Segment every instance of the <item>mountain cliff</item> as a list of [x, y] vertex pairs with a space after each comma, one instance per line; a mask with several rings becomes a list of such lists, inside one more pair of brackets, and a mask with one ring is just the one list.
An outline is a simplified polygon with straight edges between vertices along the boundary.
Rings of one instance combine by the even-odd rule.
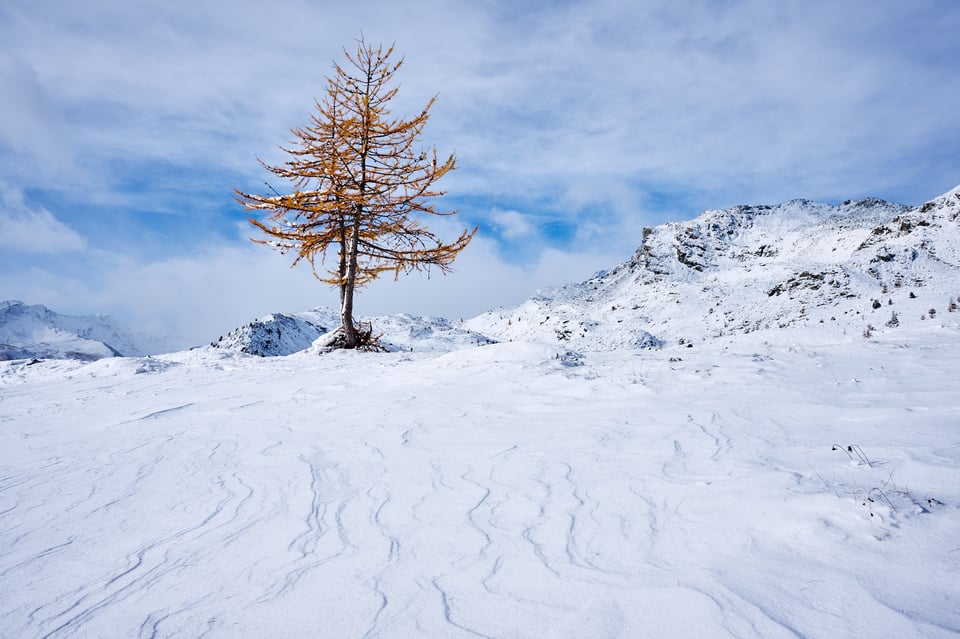
[[682, 345], [718, 337], [807, 325], [823, 336], [894, 328], [901, 322], [938, 321], [957, 308], [960, 282], [960, 187], [914, 209], [872, 198], [833, 206], [798, 199], [774, 206], [744, 206], [706, 211], [691, 221], [670, 223], [644, 230], [641, 245], [629, 260], [584, 282], [543, 290], [515, 309], [489, 312], [467, 322], [469, 328], [501, 340], [549, 341], [584, 350], [656, 347], [670, 343]]

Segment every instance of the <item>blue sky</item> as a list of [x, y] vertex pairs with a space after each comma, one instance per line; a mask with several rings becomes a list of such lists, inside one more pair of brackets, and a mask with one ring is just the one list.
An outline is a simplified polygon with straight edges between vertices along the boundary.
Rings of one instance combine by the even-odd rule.
[[301, 0], [88, 1], [12, 0], [0, 6], [0, 298], [45, 304], [65, 313], [109, 313], [129, 325], [200, 344], [258, 315], [336, 303], [336, 293], [313, 279], [308, 268], [288, 269], [289, 260], [247, 240], [253, 233], [230, 188], [260, 189], [266, 176], [255, 160], [282, 161], [277, 145], [290, 141], [289, 128], [304, 125], [334, 63], [362, 32], [368, 42], [394, 43], [405, 59], [394, 113], [411, 116], [434, 94], [440, 94], [422, 142], [458, 156], [459, 169], [445, 178], [446, 205], [462, 213], [435, 226], [444, 234], [479, 224], [481, 233], [456, 263], [453, 276], [379, 281], [357, 298], [359, 314], [404, 312], [464, 317], [522, 301], [538, 287], [579, 280], [626, 259], [639, 243], [642, 227], [693, 217], [703, 209], [804, 198], [831, 202], [872, 196], [916, 205], [960, 184], [960, 3], [952, 1], [752, 0], [517, 2], [510, 0], [345, 3]]

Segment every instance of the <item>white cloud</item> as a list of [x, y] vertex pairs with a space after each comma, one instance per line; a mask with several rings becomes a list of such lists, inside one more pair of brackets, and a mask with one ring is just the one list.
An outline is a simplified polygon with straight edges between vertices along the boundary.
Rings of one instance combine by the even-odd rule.
[[153, 1], [123, 4], [101, 0], [47, 14], [41, 1], [0, 12], [0, 37], [19, 57], [4, 92], [43, 105], [43, 119], [71, 135], [43, 136], [32, 109], [18, 109], [5, 120], [7, 131], [29, 131], [36, 144], [24, 146], [16, 161], [0, 164], [6, 173], [27, 180], [45, 180], [44, 163], [57, 154], [97, 165], [129, 158], [216, 168], [251, 177], [259, 175], [253, 156], [271, 157], [292, 126], [304, 125], [332, 63], [362, 30], [370, 41], [397, 41], [398, 53], [406, 57], [396, 109], [408, 115], [439, 91], [426, 142], [458, 153], [463, 169], [449, 181], [484, 198], [496, 193], [506, 209], [529, 197], [549, 199], [573, 192], [575, 202], [604, 203], [608, 184], [682, 187], [754, 201], [796, 196], [853, 196], [899, 183], [942, 181], [953, 169], [905, 160], [940, 140], [948, 145], [960, 136], [953, 114], [960, 108], [960, 81], [954, 71], [957, 48], [950, 36], [960, 24], [960, 9], [898, 2], [791, 2], [694, 0], [681, 4], [595, 0], [579, 3], [538, 3], [524, 10], [512, 2], [423, 2], [415, 6], [379, 1], [362, 14], [332, 9], [329, 3], [290, 0], [273, 4], [267, 21], [260, 3], [197, 0], [186, 15], [180, 5]]
[[531, 236], [535, 231], [535, 227], [531, 222], [529, 217], [514, 210], [505, 210], [495, 209], [490, 213], [489, 217], [493, 224], [499, 229], [502, 236], [509, 240], [513, 240]]
[[357, 303], [360, 314], [387, 314], [400, 312], [441, 316], [465, 319], [496, 308], [515, 306], [530, 297], [539, 288], [584, 280], [600, 269], [611, 267], [630, 256], [592, 252], [578, 252], [547, 249], [541, 252], [536, 262], [526, 265], [513, 264], [499, 256], [497, 244], [489, 238], [477, 237], [458, 259], [452, 273], [446, 275], [434, 274], [428, 279], [425, 275], [413, 275], [402, 277], [396, 282], [389, 278], [374, 283], [358, 299]]
[[[188, 256], [150, 262], [97, 250], [85, 269], [61, 274], [35, 267], [24, 272], [0, 275], [0, 289], [9, 297], [46, 305], [65, 313], [109, 313], [129, 327], [154, 335], [179, 337], [183, 347], [205, 343], [252, 319], [273, 312], [294, 312], [322, 305], [337, 308], [338, 292], [315, 279], [303, 264], [291, 269], [289, 258], [254, 244], [219, 244]], [[388, 275], [358, 292], [355, 311], [360, 316], [401, 313], [469, 318], [491, 309], [519, 304], [541, 286], [583, 280], [599, 269], [612, 266], [627, 256], [545, 251], [534, 265], [523, 267], [507, 263], [498, 256], [494, 241], [477, 236], [455, 263], [453, 274], [411, 274], [395, 280]]]
[[297, 311], [336, 301], [325, 286], [313, 279], [308, 269], [289, 269], [289, 262], [280, 256], [256, 246], [223, 244], [209, 247], [190, 256], [150, 261], [103, 251], [94, 251], [86, 265], [67, 272], [35, 267], [20, 273], [8, 273], [0, 277], [0, 288], [5, 296], [46, 305], [60, 312], [75, 314], [108, 313], [130, 328], [158, 336], [172, 336], [180, 338], [184, 347], [208, 342], [224, 332], [254, 318], [272, 312]]
[[43, 208], [29, 208], [25, 202], [21, 191], [0, 185], [0, 247], [8, 251], [20, 253], [53, 254], [66, 252], [83, 251], [87, 245], [86, 240], [74, 230], [59, 220], [49, 211]]

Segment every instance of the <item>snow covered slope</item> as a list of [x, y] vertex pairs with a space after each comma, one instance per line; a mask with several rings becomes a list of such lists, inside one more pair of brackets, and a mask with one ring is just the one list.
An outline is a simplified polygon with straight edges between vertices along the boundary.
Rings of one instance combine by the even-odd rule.
[[960, 331], [928, 321], [896, 331], [812, 347], [804, 326], [707, 342], [692, 350], [669, 344], [661, 350], [591, 352], [574, 359], [548, 344], [503, 343], [445, 353], [333, 353], [260, 359], [211, 348], [148, 358], [0, 363], [0, 637], [181, 637], [230, 638], [295, 637], [682, 638], [955, 637], [960, 633], [960, 418], [956, 378]]
[[340, 324], [333, 312], [318, 308], [313, 310], [289, 315], [278, 313], [265, 316], [235, 329], [211, 344], [215, 348], [236, 351], [264, 357], [289, 355], [307, 348], [319, 337]]
[[730, 209], [706, 211], [693, 221], [667, 224], [645, 231], [641, 246], [630, 260], [583, 283], [543, 290], [515, 310], [489, 312], [466, 323], [470, 328], [502, 340], [534, 340], [566, 345], [577, 350], [656, 347], [665, 343], [691, 344], [714, 338], [801, 325], [817, 327], [819, 338], [876, 330], [886, 330], [941, 318], [960, 302], [960, 187], [915, 209], [872, 199], [833, 206], [798, 200], [774, 206], [741, 206]]
[[462, 321], [435, 317], [398, 314], [397, 315], [372, 317], [365, 320], [371, 322], [375, 334], [382, 335], [381, 342], [388, 350], [397, 351], [430, 352], [447, 352], [460, 349], [491, 344], [494, 340], [466, 328]]
[[61, 358], [87, 360], [95, 360], [106, 357], [143, 355], [145, 351], [137, 344], [137, 338], [130, 332], [120, 327], [108, 315], [74, 316], [59, 314], [41, 305], [27, 305], [17, 301], [0, 301], [0, 360], [31, 358]]
[[[318, 338], [340, 326], [340, 319], [335, 311], [322, 307], [290, 315], [272, 314], [235, 329], [211, 344], [215, 348], [235, 351], [262, 356], [288, 355], [310, 348]], [[445, 352], [462, 348], [493, 343], [491, 339], [463, 327], [461, 322], [456, 322], [441, 318], [399, 315], [361, 318], [361, 322], [371, 322], [375, 335], [381, 335], [381, 345], [392, 351]]]

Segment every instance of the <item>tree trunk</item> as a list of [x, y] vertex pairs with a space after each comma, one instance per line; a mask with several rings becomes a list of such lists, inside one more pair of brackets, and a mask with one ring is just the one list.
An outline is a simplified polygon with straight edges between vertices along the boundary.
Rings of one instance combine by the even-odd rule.
[[342, 314], [344, 306], [346, 293], [346, 283], [348, 246], [347, 241], [346, 223], [343, 214], [341, 214], [338, 221], [339, 227], [339, 259], [338, 270], [339, 286], [340, 308]]
[[370, 129], [370, 112], [369, 101], [372, 73], [372, 68], [368, 62], [366, 82], [366, 89], [363, 95], [365, 99], [362, 123], [360, 131], [361, 143], [359, 162], [359, 197], [353, 206], [350, 228], [349, 249], [347, 254], [346, 273], [346, 281], [341, 308], [341, 323], [344, 335], [344, 347], [350, 349], [356, 349], [359, 341], [356, 328], [353, 322], [353, 300], [356, 282], [358, 263], [359, 235], [361, 222], [364, 218], [364, 202], [367, 179], [366, 166]]
[[346, 270], [346, 280], [342, 292], [341, 317], [341, 326], [344, 334], [345, 348], [352, 349], [358, 347], [358, 338], [356, 328], [353, 322], [353, 301], [357, 271], [358, 245], [358, 227], [356, 221], [354, 226], [350, 229]]

